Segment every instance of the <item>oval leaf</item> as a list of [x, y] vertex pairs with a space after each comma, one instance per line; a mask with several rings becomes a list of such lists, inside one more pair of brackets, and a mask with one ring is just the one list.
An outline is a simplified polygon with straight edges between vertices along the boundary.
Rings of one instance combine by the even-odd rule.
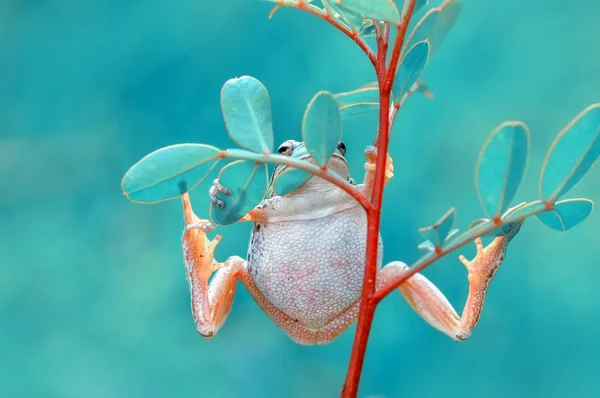
[[415, 26], [408, 37], [404, 50], [411, 48], [414, 43], [428, 39], [430, 43], [430, 55], [434, 53], [442, 43], [458, 17], [461, 10], [461, 6], [460, 1], [454, 0], [445, 0], [440, 6], [430, 9]]
[[308, 151], [317, 164], [321, 165], [326, 165], [337, 146], [341, 138], [342, 132], [342, 124], [340, 112], [337, 101], [332, 94], [326, 91], [321, 91], [316, 94], [309, 103], [304, 115], [302, 126], [302, 130], [303, 140]]
[[590, 215], [593, 209], [593, 201], [583, 198], [558, 201], [554, 205], [553, 210], [548, 211], [537, 214], [536, 217], [542, 224], [552, 229], [565, 232], [581, 222]]
[[274, 143], [270, 100], [266, 87], [258, 80], [249, 76], [242, 77], [228, 80], [224, 85], [221, 91], [221, 106], [226, 126], [232, 140], [242, 147], [260, 153], [271, 153]]
[[539, 187], [541, 198], [545, 201], [553, 202], [574, 187], [594, 164], [600, 155], [600, 104], [595, 104], [588, 107], [576, 117], [561, 131], [551, 147], [546, 157], [540, 179]]
[[475, 183], [479, 197], [487, 214], [492, 218], [500, 216], [507, 208], [523, 178], [526, 165], [529, 146], [529, 132], [526, 126], [520, 122], [504, 122], [493, 131], [481, 151], [476, 168]]
[[201, 144], [180, 144], [162, 148], [147, 155], [129, 169], [124, 176], [121, 184], [124, 194], [133, 202], [152, 203], [159, 202], [177, 197], [190, 190], [203, 180], [219, 160], [221, 151], [217, 147]]
[[363, 23], [363, 16], [360, 14], [343, 7], [334, 0], [321, 0], [322, 4], [325, 10], [329, 13], [335, 18], [341, 19], [343, 21], [348, 24], [352, 31], [358, 31]]
[[[421, 8], [429, 3], [428, 0], [415, 0], [415, 5], [413, 11], [413, 15], [415, 15]], [[410, 1], [406, 0], [403, 3], [403, 6], [401, 14], [403, 18], [404, 17], [408, 11], [408, 6], [409, 8]]]
[[352, 119], [353, 117], [368, 113], [371, 113], [379, 111], [379, 103], [372, 103], [367, 102], [363, 103], [358, 103], [342, 107], [340, 107], [340, 114], [343, 122]]
[[330, 4], [339, 6], [344, 9], [350, 10], [367, 18], [372, 18], [377, 20], [390, 22], [398, 25], [401, 21], [399, 12], [393, 0], [330, 0]]
[[433, 225], [428, 227], [420, 228], [419, 231], [422, 235], [436, 247], [441, 247], [446, 240], [451, 236], [450, 234], [451, 230], [453, 235], [458, 231], [452, 231], [452, 227], [454, 223], [456, 214], [455, 209], [451, 208]]
[[371, 112], [379, 112], [379, 89], [376, 82], [375, 85], [368, 85], [352, 91], [339, 93], [334, 95], [339, 107], [342, 120], [342, 123], [347, 120], [351, 119], [352, 117]]
[[230, 163], [221, 169], [218, 178], [220, 184], [232, 191], [232, 194], [228, 196], [221, 194], [216, 195], [224, 202], [224, 206], [221, 208], [211, 203], [210, 210], [210, 215], [212, 220], [215, 224], [226, 225], [234, 223], [240, 219], [261, 202], [265, 194], [268, 176], [266, 165], [257, 162], [249, 161], [239, 160]]
[[373, 20], [367, 20], [363, 22], [362, 23], [359, 30], [359, 35], [364, 38], [367, 37], [376, 36], [376, 27], [373, 23]]
[[430, 45], [428, 40], [424, 40], [417, 43], [407, 52], [398, 69], [393, 85], [393, 96], [396, 103], [399, 103], [404, 95], [420, 77], [429, 59]]
[[375, 85], [364, 86], [358, 89], [346, 92], [338, 93], [333, 96], [337, 102], [339, 107], [342, 108], [353, 105], [357, 104], [366, 103], [379, 103], [379, 89], [375, 82]]
[[282, 196], [287, 194], [295, 190], [301, 186], [309, 180], [312, 176], [312, 174], [306, 171], [300, 169], [288, 167], [288, 169], [278, 175], [273, 183], [274, 193], [276, 195]]

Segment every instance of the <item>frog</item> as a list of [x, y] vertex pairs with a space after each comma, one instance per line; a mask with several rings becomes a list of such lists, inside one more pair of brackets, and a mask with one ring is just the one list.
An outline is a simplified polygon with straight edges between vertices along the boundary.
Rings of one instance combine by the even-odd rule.
[[[216, 228], [210, 220], [200, 218], [194, 213], [188, 192], [182, 195], [184, 230], [181, 240], [186, 273], [190, 288], [192, 313], [197, 332], [204, 337], [212, 337], [221, 329], [231, 310], [239, 280], [264, 313], [295, 342], [303, 345], [326, 344], [337, 338], [356, 321], [359, 312], [365, 264], [367, 229], [367, 213], [355, 198], [339, 186], [314, 175], [299, 187], [283, 195], [278, 195], [274, 188], [275, 179], [291, 167], [284, 165], [274, 167], [264, 199], [239, 221], [254, 223], [246, 257], [231, 256], [221, 263], [215, 259], [214, 250], [222, 238], [218, 233], [212, 240], [206, 235]], [[469, 292], [461, 317], [440, 290], [422, 274], [416, 273], [397, 288], [408, 303], [427, 323], [456, 341], [462, 341], [469, 337], [479, 318], [488, 286], [504, 257], [511, 235], [496, 237], [486, 248], [479, 237], [475, 241], [477, 252], [473, 260], [458, 257], [468, 270]], [[346, 157], [346, 145], [340, 141], [325, 167], [342, 178], [351, 190], [358, 190], [371, 201], [376, 171], [377, 147], [369, 146], [363, 151], [366, 159], [364, 181], [358, 185], [350, 176], [350, 167]], [[376, 290], [409, 269], [402, 261], [393, 261], [382, 267], [383, 241], [380, 234], [378, 244]], [[278, 154], [315, 163], [303, 142], [288, 139], [278, 147]], [[225, 206], [219, 195], [231, 195], [231, 191], [216, 179], [209, 190], [209, 198], [214, 206]], [[383, 183], [388, 184], [394, 173], [393, 159], [387, 153]]]

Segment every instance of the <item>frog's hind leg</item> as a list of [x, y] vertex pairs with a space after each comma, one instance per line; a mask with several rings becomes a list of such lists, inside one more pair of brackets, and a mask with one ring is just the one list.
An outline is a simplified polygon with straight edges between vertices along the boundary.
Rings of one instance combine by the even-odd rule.
[[254, 283], [244, 263], [244, 268], [240, 271], [240, 278], [260, 308], [270, 317], [273, 322], [287, 334], [291, 339], [300, 344], [305, 345], [327, 344], [343, 333], [356, 319], [358, 315], [359, 305], [358, 301], [354, 303], [324, 326], [318, 329], [308, 328], [297, 320], [287, 315], [267, 300]]
[[[417, 273], [400, 285], [399, 290], [410, 305], [422, 318], [432, 326], [457, 341], [464, 340], [469, 337], [479, 318], [481, 313], [485, 296], [490, 283], [505, 255], [507, 242], [504, 237], [498, 237], [484, 249], [481, 239], [476, 239], [477, 253], [476, 257], [471, 261], [466, 260], [463, 255], [459, 257], [468, 270], [469, 292], [463, 311], [460, 317], [447, 299], [435, 285], [422, 275]], [[400, 275], [407, 267], [403, 262], [392, 262], [383, 268], [380, 272], [382, 283]]]

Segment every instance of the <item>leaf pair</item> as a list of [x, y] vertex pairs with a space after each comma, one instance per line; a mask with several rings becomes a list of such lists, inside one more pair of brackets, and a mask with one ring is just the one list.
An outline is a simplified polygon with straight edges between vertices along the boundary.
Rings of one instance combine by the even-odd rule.
[[[415, 44], [406, 54], [401, 61], [399, 68], [394, 80], [392, 90], [392, 102], [398, 104], [419, 79], [429, 59], [429, 42], [425, 40]], [[368, 85], [352, 91], [340, 93], [334, 96], [338, 103], [343, 120], [347, 120], [358, 115], [370, 112], [375, 112], [379, 110], [379, 89], [376, 83], [373, 85]]]
[[456, 216], [456, 212], [454, 208], [451, 208], [433, 225], [419, 229], [419, 232], [427, 239], [418, 246], [419, 249], [434, 252], [442, 248], [445, 242], [446, 242], [459, 231], [456, 229], [452, 229]]
[[595, 162], [600, 154], [600, 103], [587, 108], [568, 124], [558, 136], [547, 155], [540, 179], [540, 195], [542, 200], [516, 207], [505, 213], [523, 178], [530, 145], [530, 133], [523, 122], [504, 122], [494, 130], [484, 145], [477, 162], [475, 180], [477, 191], [486, 213], [492, 221], [509, 219], [516, 220], [522, 214], [529, 214], [533, 211], [537, 212], [544, 208], [549, 210], [537, 215], [538, 220], [550, 228], [565, 231], [582, 221], [590, 214], [594, 204], [588, 199], [572, 199], [560, 201], [555, 201], [576, 185]]
[[[137, 202], [154, 203], [174, 198], [192, 189], [201, 182], [225, 155], [224, 151], [212, 146], [201, 144], [180, 144], [166, 147], [150, 153], [129, 169], [122, 180], [122, 189], [129, 199]], [[226, 81], [221, 93], [221, 103], [223, 115], [230, 137], [239, 145], [256, 153], [269, 154], [273, 147], [273, 131], [270, 100], [266, 89], [259, 80], [247, 76]], [[252, 203], [256, 204], [261, 200], [266, 188], [266, 165], [264, 173], [265, 178], [260, 178], [259, 167], [254, 161], [237, 161], [225, 166], [219, 173], [219, 178], [226, 187], [232, 190], [232, 195], [223, 197], [226, 206], [222, 209], [211, 205], [211, 217], [218, 223], [230, 223], [235, 218], [239, 219]]]
[[[226, 81], [221, 91], [221, 105], [224, 119], [230, 138], [245, 150], [230, 150], [224, 151], [212, 146], [201, 144], [182, 144], [169, 146], [150, 153], [128, 170], [122, 181], [123, 192], [134, 202], [155, 203], [174, 198], [192, 189], [203, 180], [222, 158], [241, 159], [222, 167], [218, 177], [220, 183], [231, 191], [231, 195], [218, 195], [225, 205], [221, 207], [211, 206], [211, 217], [216, 224], [230, 224], [240, 219], [264, 198], [268, 179], [265, 163], [282, 163], [282, 159], [272, 154], [274, 141], [270, 99], [267, 90], [259, 80], [247, 75]], [[307, 151], [317, 164], [324, 166], [335, 150], [340, 139], [342, 130], [341, 114], [334, 96], [327, 92], [319, 92], [311, 101], [304, 116], [302, 129]], [[279, 175], [282, 180], [274, 182], [278, 194], [283, 195], [297, 188], [311, 177], [311, 173], [287, 167], [286, 172]]]
[[[241, 146], [256, 152], [270, 153], [273, 145], [273, 134], [270, 102], [266, 88], [255, 78], [246, 76], [239, 79], [228, 80], [222, 90], [221, 101], [224, 118], [231, 138]], [[266, 182], [268, 178], [265, 167], [264, 179], [259, 171], [260, 163], [245, 160], [235, 162], [223, 168], [219, 176], [220, 183], [232, 190], [232, 196], [222, 199], [225, 204], [222, 208], [211, 206], [211, 216], [218, 224], [229, 224], [235, 222], [245, 215], [263, 199], [266, 191]], [[342, 121], [338, 104], [333, 95], [326, 91], [321, 91], [314, 96], [308, 105], [302, 123], [302, 135], [307, 154], [320, 166], [325, 167], [337, 147], [342, 135]], [[276, 194], [285, 195], [303, 185], [313, 175], [307, 171], [288, 167], [274, 177], [273, 187]]]
[[396, 105], [402, 103], [404, 99], [404, 95], [412, 89], [414, 84], [419, 80], [424, 69], [428, 62], [431, 55], [437, 50], [444, 40], [460, 13], [461, 7], [461, 2], [457, 0], [445, 0], [440, 6], [430, 9], [416, 24], [409, 35], [405, 38], [405, 43], [402, 54], [402, 60], [399, 66], [393, 86], [394, 101]]
[[[339, 144], [342, 134], [342, 117], [339, 105], [334, 95], [326, 91], [319, 91], [311, 100], [306, 108], [302, 123], [302, 137], [307, 154], [318, 166], [325, 167]], [[285, 195], [301, 186], [312, 177], [312, 173], [302, 170], [288, 167], [284, 173], [274, 176], [274, 190], [277, 195]]]

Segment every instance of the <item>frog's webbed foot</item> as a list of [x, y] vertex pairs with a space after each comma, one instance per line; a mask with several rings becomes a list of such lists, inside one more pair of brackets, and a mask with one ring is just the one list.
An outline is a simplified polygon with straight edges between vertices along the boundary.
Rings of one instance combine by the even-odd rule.
[[[366, 171], [362, 188], [363, 192], [367, 197], [371, 198], [374, 183], [376, 167], [377, 157], [377, 148], [371, 145], [366, 147], [364, 153], [366, 158], [365, 169]], [[388, 180], [393, 177], [394, 173], [394, 169], [392, 157], [391, 157], [388, 152], [386, 160], [386, 166], [385, 173], [384, 184], [387, 184]]]
[[217, 197], [217, 192], [227, 196], [231, 196], [232, 192], [231, 190], [221, 185], [217, 178], [213, 182], [213, 184], [209, 190], [209, 198], [211, 202], [220, 208], [224, 208], [224, 202]]

